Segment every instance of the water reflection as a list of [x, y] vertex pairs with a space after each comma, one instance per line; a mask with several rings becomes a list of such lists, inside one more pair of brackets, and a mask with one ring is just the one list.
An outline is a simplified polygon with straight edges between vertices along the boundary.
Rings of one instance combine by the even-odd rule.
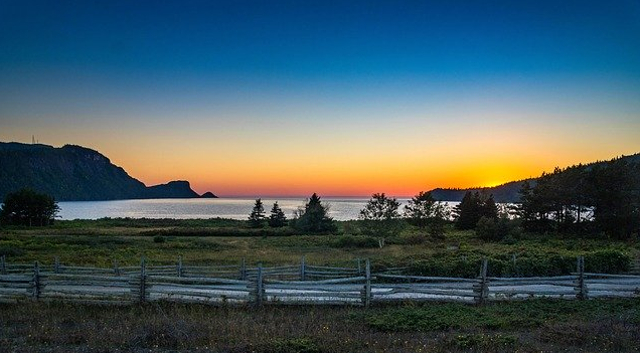
[[[119, 217], [142, 218], [169, 218], [184, 219], [213, 218], [218, 217], [245, 220], [248, 216], [254, 204], [255, 199], [222, 198], [218, 199], [156, 199], [134, 200], [59, 202], [61, 210], [59, 215], [62, 220], [79, 219], [96, 219], [106, 217], [115, 218]], [[337, 220], [348, 220], [357, 218], [360, 211], [369, 199], [341, 198], [322, 198], [330, 207], [330, 216]], [[267, 216], [274, 202], [278, 201], [279, 206], [283, 209], [288, 218], [292, 217], [295, 210], [304, 204], [305, 200], [301, 198], [285, 198], [277, 199], [262, 199]], [[401, 209], [407, 203], [408, 199], [398, 199], [401, 203]], [[452, 208], [458, 202], [449, 202]]]

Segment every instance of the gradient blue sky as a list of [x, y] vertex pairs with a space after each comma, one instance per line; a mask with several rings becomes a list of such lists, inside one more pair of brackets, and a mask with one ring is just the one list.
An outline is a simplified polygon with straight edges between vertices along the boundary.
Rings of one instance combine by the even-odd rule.
[[99, 150], [147, 184], [188, 178], [198, 191], [212, 190], [223, 195], [304, 195], [316, 191], [331, 195], [364, 195], [382, 190], [394, 195], [408, 195], [437, 186], [462, 187], [493, 184], [536, 175], [553, 167], [640, 152], [640, 1], [359, 1], [174, 1], [144, 2], [122, 1], [0, 1], [0, 6], [0, 141], [29, 141], [34, 134], [40, 142], [54, 145], [79, 144]]

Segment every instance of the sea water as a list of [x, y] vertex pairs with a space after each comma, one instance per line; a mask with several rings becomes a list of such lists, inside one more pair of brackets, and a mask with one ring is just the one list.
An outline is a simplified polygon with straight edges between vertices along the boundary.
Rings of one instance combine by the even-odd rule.
[[[58, 202], [60, 209], [59, 218], [64, 220], [81, 219], [95, 219], [107, 217], [114, 218], [124, 217], [137, 218], [205, 219], [218, 217], [243, 220], [247, 219], [255, 203], [255, 199], [247, 198], [219, 198], [215, 199], [152, 199], [130, 200]], [[368, 198], [322, 198], [322, 202], [329, 206], [329, 215], [336, 220], [344, 220], [357, 219], [360, 211], [366, 205]], [[266, 198], [262, 200], [267, 216], [276, 200], [288, 218], [292, 217], [295, 210], [304, 205], [306, 199], [300, 198]], [[400, 212], [407, 203], [408, 199], [397, 199], [401, 204]], [[458, 203], [448, 203], [452, 206]]]

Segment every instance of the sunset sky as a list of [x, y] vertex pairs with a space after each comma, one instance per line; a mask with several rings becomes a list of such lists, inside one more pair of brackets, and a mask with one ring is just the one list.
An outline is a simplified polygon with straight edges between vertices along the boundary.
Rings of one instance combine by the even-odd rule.
[[31, 142], [32, 135], [42, 143], [52, 145], [76, 144], [98, 150], [147, 185], [188, 179], [197, 192], [212, 191], [221, 196], [298, 196], [315, 192], [329, 196], [357, 196], [380, 192], [402, 197], [437, 187], [489, 186], [533, 176], [553, 168], [640, 152], [640, 2], [636, 0], [604, 1], [242, 1], [58, 1], [0, 0], [0, 141]]

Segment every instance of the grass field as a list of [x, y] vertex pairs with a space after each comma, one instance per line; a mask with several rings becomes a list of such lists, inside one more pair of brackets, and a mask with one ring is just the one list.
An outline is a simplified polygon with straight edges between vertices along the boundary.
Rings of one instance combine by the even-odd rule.
[[0, 307], [0, 352], [214, 352], [298, 353], [363, 352], [638, 352], [640, 348], [640, 302], [636, 300], [550, 301], [543, 300], [503, 303], [478, 307], [455, 304], [439, 304], [361, 309], [354, 308], [314, 307], [219, 308], [196, 305], [151, 304], [140, 306], [110, 307], [31, 303]]
[[386, 239], [386, 245], [381, 249], [376, 238], [357, 234], [357, 222], [339, 222], [340, 229], [337, 234], [323, 235], [301, 235], [288, 228], [274, 230], [246, 228], [245, 222], [219, 219], [207, 220], [150, 220], [108, 219], [92, 221], [58, 221], [54, 226], [45, 228], [0, 228], [0, 255], [5, 255], [10, 262], [23, 263], [38, 261], [50, 264], [57, 255], [63, 264], [76, 265], [109, 266], [117, 259], [121, 265], [137, 265], [143, 255], [150, 264], [174, 264], [180, 255], [187, 264], [239, 264], [244, 257], [249, 265], [261, 262], [266, 265], [296, 264], [304, 254], [309, 264], [355, 266], [357, 258], [370, 258], [376, 271], [388, 267], [408, 266], [411, 273], [417, 274], [475, 276], [482, 256], [490, 258], [490, 275], [549, 275], [567, 273], [574, 269], [576, 256], [585, 255], [587, 271], [616, 273], [628, 270], [630, 261], [638, 256], [640, 247], [637, 242], [622, 242], [603, 239], [583, 239], [573, 236], [523, 234], [520, 239], [513, 239], [508, 242], [485, 242], [478, 239], [473, 231], [458, 231], [449, 226], [444, 239], [432, 239], [417, 228], [409, 227], [398, 236]]
[[[626, 300], [553, 301], [536, 300], [475, 306], [452, 304], [385, 306], [369, 308], [313, 307], [228, 308], [197, 305], [148, 304], [117, 307], [87, 306], [58, 303], [28, 302], [12, 305], [0, 305], [0, 352], [229, 352], [284, 353], [367, 352], [640, 352], [640, 300]], [[375, 270], [390, 266], [409, 266], [409, 273], [475, 277], [481, 257], [490, 258], [490, 275], [545, 275], [569, 272], [574, 269], [576, 256], [585, 254], [587, 270], [616, 273], [628, 269], [630, 261], [639, 255], [639, 243], [554, 235], [526, 234], [506, 242], [487, 243], [478, 239], [473, 231], [457, 231], [449, 227], [444, 239], [433, 239], [415, 228], [407, 228], [399, 236], [386, 239], [386, 245], [380, 249], [377, 239], [358, 234], [358, 222], [340, 222], [337, 235], [300, 235], [290, 230], [248, 229], [244, 222], [229, 220], [150, 220], [107, 219], [94, 221], [65, 221], [46, 228], [0, 228], [0, 253], [13, 263], [45, 262], [50, 264], [57, 255], [63, 264], [110, 266], [115, 258], [123, 265], [138, 265], [142, 255], [152, 264], [173, 264], [180, 255], [189, 264], [238, 264], [244, 257], [249, 264], [297, 264], [304, 254], [310, 264], [355, 266], [355, 258], [371, 258]]]

